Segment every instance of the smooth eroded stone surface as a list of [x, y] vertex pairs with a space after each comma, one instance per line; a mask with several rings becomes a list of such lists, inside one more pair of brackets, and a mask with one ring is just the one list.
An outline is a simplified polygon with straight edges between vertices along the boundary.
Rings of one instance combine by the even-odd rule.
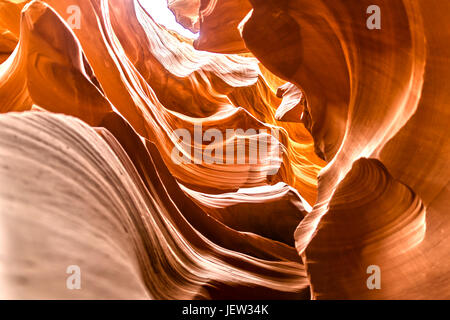
[[[367, 0], [168, 0], [168, 6], [181, 24], [200, 35], [195, 42], [159, 25], [137, 0], [0, 0], [0, 274], [0, 298], [14, 299], [450, 299], [449, 220], [450, 90], [449, 1], [409, 0], [378, 0], [381, 17], [380, 29], [368, 28], [374, 2]], [[70, 266], [80, 267], [82, 291], [67, 289]]]

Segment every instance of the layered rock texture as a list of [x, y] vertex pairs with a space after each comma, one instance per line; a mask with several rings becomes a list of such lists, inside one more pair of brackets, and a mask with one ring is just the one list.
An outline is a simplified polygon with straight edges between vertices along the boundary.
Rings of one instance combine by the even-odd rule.
[[[156, 23], [137, 0], [0, 0], [0, 298], [14, 299], [450, 299], [450, 194], [448, 161], [450, 157], [450, 46], [449, 1], [420, 0], [167, 0], [179, 23], [200, 35], [194, 42]], [[81, 289], [70, 290], [67, 270], [74, 266], [81, 270]], [[369, 19], [380, 19], [378, 28], [370, 28]]]

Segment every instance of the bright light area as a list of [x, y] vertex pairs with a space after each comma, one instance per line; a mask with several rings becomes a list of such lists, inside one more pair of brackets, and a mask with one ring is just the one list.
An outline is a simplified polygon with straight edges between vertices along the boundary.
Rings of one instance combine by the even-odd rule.
[[186, 29], [177, 22], [173, 13], [168, 9], [167, 4], [167, 0], [139, 0], [142, 5], [157, 23], [163, 25], [167, 28], [177, 32], [182, 35], [189, 38], [197, 38], [199, 34], [195, 34]]

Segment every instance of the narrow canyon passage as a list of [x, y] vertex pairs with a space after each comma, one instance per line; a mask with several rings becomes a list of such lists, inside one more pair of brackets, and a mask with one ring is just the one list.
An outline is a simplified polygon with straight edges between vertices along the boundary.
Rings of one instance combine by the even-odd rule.
[[450, 66], [448, 1], [402, 0], [315, 0], [121, 0], [0, 0], [0, 299], [450, 299], [449, 195], [450, 115]]

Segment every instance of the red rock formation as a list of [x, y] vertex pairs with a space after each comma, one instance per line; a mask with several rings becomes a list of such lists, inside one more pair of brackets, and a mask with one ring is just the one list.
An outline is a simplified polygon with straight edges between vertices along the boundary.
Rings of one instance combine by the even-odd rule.
[[[259, 70], [255, 59], [197, 52], [180, 38], [161, 28], [133, 1], [76, 2], [82, 10], [81, 29], [70, 30], [63, 20], [69, 2], [34, 1], [25, 6], [20, 19], [21, 29], [17, 48], [1, 66], [0, 96], [2, 116], [2, 181], [11, 186], [0, 193], [0, 202], [12, 215], [3, 218], [2, 226], [14, 231], [5, 235], [17, 245], [5, 248], [5, 296], [11, 298], [161, 298], [180, 299], [203, 298], [308, 298], [309, 292], [303, 265], [293, 245], [293, 230], [304, 215], [303, 200], [297, 191], [283, 197], [283, 184], [271, 187], [272, 193], [263, 192], [254, 196], [254, 206], [240, 209], [241, 215], [222, 220], [208, 215], [208, 211], [191, 200], [192, 188], [202, 192], [222, 190], [232, 194], [240, 187], [267, 186], [267, 165], [246, 163], [227, 166], [215, 164], [188, 164], [183, 167], [172, 162], [172, 148], [181, 146], [172, 132], [179, 127], [192, 131], [195, 124], [201, 123], [206, 128], [271, 128], [231, 102], [227, 95], [236, 88], [252, 86], [258, 82]], [[292, 217], [275, 231], [256, 226], [249, 231], [252, 209], [275, 201], [286, 208], [280, 215]], [[66, 277], [65, 267], [80, 264], [89, 275], [88, 283], [100, 280], [101, 284], [78, 295], [66, 289], [58, 282]], [[48, 225], [33, 225], [33, 221], [41, 218], [45, 221], [55, 220], [55, 225], [65, 225], [80, 232], [64, 234], [64, 226], [50, 230]], [[123, 230], [116, 237], [88, 250], [76, 237], [81, 233], [86, 242], [95, 245], [97, 237], [111, 239], [121, 225]], [[47, 184], [34, 194], [22, 178], [34, 185], [43, 181]], [[112, 261], [108, 258], [117, 246], [124, 248], [121, 257]], [[43, 288], [40, 284], [60, 268], [62, 273]], [[157, 44], [158, 37], [165, 37], [168, 43], [157, 50], [148, 47]], [[17, 175], [29, 160], [34, 161], [25, 177]], [[266, 210], [267, 219], [273, 219], [278, 212], [274, 206]], [[58, 187], [52, 194], [58, 201], [52, 202], [43, 194], [50, 194], [57, 183]], [[112, 284], [116, 272], [124, 267], [128, 269]], [[25, 111], [34, 108], [42, 112], [17, 114], [11, 111]], [[52, 114], [48, 111], [76, 117], [84, 122]], [[27, 262], [35, 265], [34, 274], [27, 273]], [[143, 55], [144, 65], [133, 59], [134, 54]], [[30, 258], [26, 261], [17, 260], [17, 251]], [[110, 220], [113, 227], [98, 225], [104, 219]], [[196, 97], [196, 103], [186, 103], [188, 94]], [[210, 103], [210, 111], [193, 109]], [[163, 78], [173, 82], [164, 85], [158, 84]], [[66, 210], [64, 204], [81, 202]], [[17, 224], [21, 217], [27, 217], [27, 223]], [[182, 190], [173, 175], [185, 184]], [[100, 277], [99, 268], [110, 270]], [[11, 198], [11, 192], [21, 194], [20, 198]], [[224, 217], [227, 208], [216, 210]], [[30, 245], [33, 241], [39, 245], [40, 251]], [[131, 17], [127, 25], [118, 22]], [[186, 48], [180, 53], [175, 45]], [[130, 283], [120, 292], [123, 282]], [[45, 233], [45, 239], [33, 239]], [[268, 151], [281, 145], [278, 141]], [[169, 63], [166, 58], [181, 61]], [[32, 160], [33, 152], [40, 155]], [[126, 33], [137, 36], [125, 38]], [[239, 140], [235, 134], [231, 141]]]
[[201, 2], [201, 0], [194, 0], [190, 1], [182, 0], [167, 0], [168, 7], [174, 14], [176, 18], [177, 22], [194, 33], [198, 33], [200, 28], [199, 13]]
[[250, 12], [251, 6], [248, 0], [201, 0], [201, 4], [199, 13], [200, 27], [200, 36], [194, 43], [195, 47], [201, 50], [205, 50], [222, 53], [237, 53], [248, 52], [244, 42], [241, 37], [239, 29], [239, 24], [244, 17]]
[[247, 0], [168, 0], [168, 5], [176, 17], [176, 19], [181, 25], [195, 33], [199, 32], [199, 38], [193, 42], [196, 49], [220, 53], [247, 53], [248, 51], [241, 36], [239, 27], [241, 22], [244, 18], [252, 9], [250, 2]]
[[[449, 99], [447, 82], [436, 79], [447, 79], [450, 73], [440, 62], [450, 56], [445, 41], [446, 34], [432, 30], [448, 30], [448, 3], [442, 2], [431, 4], [425, 1], [376, 1], [382, 12], [382, 26], [380, 30], [371, 30], [366, 27], [367, 9], [373, 3], [369, 1], [317, 1], [312, 4], [306, 1], [269, 1], [252, 1], [254, 12], [243, 28], [243, 36], [248, 48], [272, 71], [302, 88], [306, 94], [310, 127], [318, 153], [329, 162], [320, 175], [318, 201], [312, 212], [301, 222], [296, 232], [297, 248], [306, 261], [314, 296], [318, 298], [448, 298], [450, 294], [447, 262], [437, 265], [434, 261], [446, 258], [448, 247], [443, 240], [448, 229], [448, 220], [443, 210], [448, 194], [448, 173], [444, 163], [448, 160], [450, 141], [446, 128], [450, 119], [446, 109]], [[356, 160], [366, 157], [380, 159], [390, 173], [385, 179], [401, 182], [414, 193], [409, 198], [395, 199], [395, 193], [387, 193], [370, 203], [370, 195], [366, 190], [359, 188], [355, 176], [362, 180], [386, 174], [384, 169], [370, 170], [363, 170]], [[373, 264], [378, 262], [384, 266], [383, 290], [363, 291], [361, 281], [368, 263]], [[379, 242], [371, 245], [361, 245], [361, 235], [355, 233], [346, 239], [339, 225], [324, 227], [335, 222], [339, 213], [345, 221], [341, 222], [345, 229], [360, 228], [369, 232], [379, 228]], [[347, 249], [327, 245], [331, 239], [341, 239], [364, 250], [364, 255], [347, 255]], [[347, 270], [344, 276], [329, 277], [330, 258], [338, 254], [343, 259], [333, 267], [338, 274], [347, 266], [356, 269]], [[421, 198], [427, 210], [426, 222], [415, 218], [419, 213], [414, 194]], [[398, 225], [394, 228], [387, 222], [379, 226], [374, 215], [395, 221]], [[390, 239], [397, 239], [398, 245], [393, 248], [394, 254], [384, 246]], [[362, 211], [354, 211], [353, 199], [359, 199]], [[359, 221], [365, 216], [374, 221], [366, 226]], [[419, 241], [425, 224], [428, 226], [423, 241]], [[382, 188], [382, 184], [372, 181], [371, 188]], [[334, 211], [332, 204], [340, 202], [339, 211]], [[331, 281], [324, 286], [324, 277]], [[353, 188], [348, 185], [349, 178], [353, 183]]]
[[[0, 0], [0, 226], [2, 230], [0, 296], [8, 298], [130, 298], [147, 299], [244, 298], [385, 299], [450, 298], [447, 234], [450, 227], [446, 212], [449, 197], [447, 161], [450, 153], [447, 64], [450, 53], [446, 43], [450, 5], [422, 0], [376, 1], [381, 10], [381, 30], [366, 27], [368, 1], [328, 0], [168, 0], [180, 24], [201, 35], [195, 43], [158, 25], [136, 0], [66, 0], [20, 1]], [[66, 268], [72, 264], [82, 267], [87, 290], [65, 290]], [[381, 271], [381, 290], [370, 288], [367, 271], [375, 268]], [[80, 9], [79, 24], [71, 30], [69, 6]], [[249, 150], [241, 157], [218, 152], [231, 146]], [[260, 141], [267, 141], [267, 150], [251, 155]], [[201, 140], [184, 139], [179, 130], [194, 138], [200, 125]], [[182, 155], [186, 163], [176, 161], [173, 154]]]
[[[303, 92], [293, 84], [287, 83], [278, 88], [277, 93], [277, 97], [284, 99], [278, 108], [275, 116], [276, 120], [280, 121], [295, 122], [301, 122], [305, 117], [305, 119], [309, 118], [305, 113], [306, 108], [305, 107], [306, 100]], [[307, 122], [304, 126], [308, 127]]]

